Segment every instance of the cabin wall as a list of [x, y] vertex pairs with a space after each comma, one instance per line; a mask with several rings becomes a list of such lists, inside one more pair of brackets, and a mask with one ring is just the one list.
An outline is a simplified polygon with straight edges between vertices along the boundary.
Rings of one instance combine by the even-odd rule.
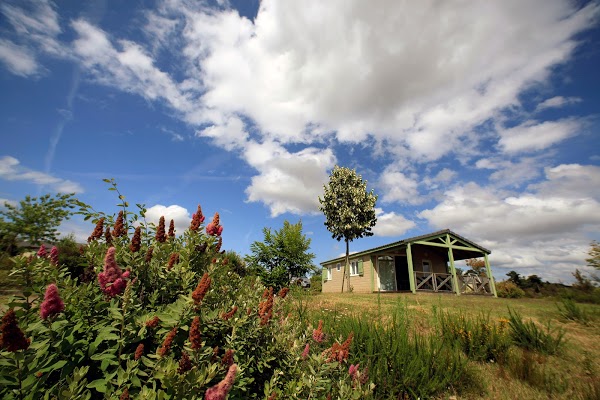
[[438, 273], [447, 273], [447, 255], [442, 253], [434, 247], [421, 245], [413, 245], [411, 249], [413, 258], [413, 267], [414, 271], [419, 272], [423, 271], [423, 260], [430, 260], [432, 268], [431, 272]]
[[[360, 259], [363, 261], [363, 275], [354, 275], [350, 276], [350, 283], [354, 293], [371, 293], [371, 278], [373, 271], [370, 258], [369, 256], [355, 257], [350, 256], [350, 262]], [[340, 269], [338, 272], [336, 266], [337, 263], [331, 263], [326, 265], [322, 268], [332, 267], [332, 280], [323, 280], [322, 291], [324, 293], [341, 293], [344, 268], [344, 261], [340, 261]], [[344, 286], [344, 292], [347, 291], [346, 286]]]

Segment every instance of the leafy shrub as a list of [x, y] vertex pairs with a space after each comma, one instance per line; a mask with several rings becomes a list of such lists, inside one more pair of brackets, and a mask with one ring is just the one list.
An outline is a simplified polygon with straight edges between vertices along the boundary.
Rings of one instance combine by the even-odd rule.
[[496, 283], [496, 288], [498, 297], [507, 298], [521, 298], [525, 296], [525, 292], [520, 288], [512, 281], [504, 281]]
[[437, 321], [437, 329], [442, 340], [451, 345], [456, 346], [466, 354], [471, 359], [477, 361], [490, 362], [501, 362], [505, 360], [510, 344], [510, 338], [508, 334], [508, 320], [501, 319], [497, 322], [492, 322], [488, 314], [479, 314], [474, 317], [461, 314], [454, 314], [442, 311], [435, 314]]
[[[228, 391], [231, 399], [261, 398], [273, 395], [290, 399], [311, 397], [369, 398], [372, 386], [365, 380], [358, 382], [347, 372], [347, 357], [331, 359], [326, 351], [312, 352], [309, 357], [301, 357], [310, 336], [310, 328], [291, 318], [283, 311], [287, 300], [283, 292], [279, 295], [264, 287], [256, 277], [239, 275], [239, 266], [230, 267], [226, 254], [220, 251], [222, 227], [213, 220], [204, 233], [200, 206], [189, 229], [177, 236], [166, 233], [164, 218], [157, 226], [144, 222], [145, 207], [138, 205], [139, 214], [131, 213], [121, 193], [123, 211], [117, 218], [93, 211], [87, 204], [79, 203], [81, 210], [96, 226], [83, 253], [87, 273], [73, 276], [67, 268], [44, 256], [16, 257], [13, 274], [17, 277], [24, 292], [11, 300], [1, 328], [0, 398], [145, 398], [225, 398]], [[318, 345], [323, 349], [341, 345], [332, 338]], [[11, 345], [15, 338], [23, 336], [17, 349]]]
[[561, 299], [561, 303], [557, 305], [559, 312], [563, 318], [577, 322], [579, 322], [585, 325], [589, 324], [590, 316], [586, 312], [571, 299], [563, 298], [565, 299]]
[[545, 354], [554, 354], [558, 352], [563, 342], [564, 334], [564, 330], [558, 330], [555, 335], [548, 322], [544, 330], [530, 320], [524, 322], [518, 313], [509, 308], [509, 322], [512, 340], [516, 345], [530, 351], [538, 351]]

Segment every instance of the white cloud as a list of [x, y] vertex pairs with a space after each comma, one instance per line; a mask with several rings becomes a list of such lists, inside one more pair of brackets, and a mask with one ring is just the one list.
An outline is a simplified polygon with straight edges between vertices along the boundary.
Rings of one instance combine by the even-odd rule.
[[21, 76], [27, 76], [36, 74], [38, 71], [38, 66], [35, 57], [29, 49], [15, 44], [7, 40], [0, 39], [0, 61], [5, 64], [6, 68], [10, 70], [13, 74]]
[[399, 215], [394, 212], [385, 213], [382, 208], [376, 208], [377, 224], [371, 229], [375, 236], [400, 236], [404, 234], [409, 230], [415, 227], [416, 225], [412, 220], [408, 220], [401, 215]]
[[55, 192], [70, 193], [81, 193], [84, 191], [82, 186], [75, 182], [55, 177], [55, 176], [38, 171], [32, 170], [21, 165], [18, 159], [10, 156], [0, 157], [0, 179], [12, 181], [24, 181], [41, 186], [50, 186]]
[[382, 201], [387, 203], [396, 202], [403, 204], [419, 204], [423, 202], [423, 198], [419, 193], [417, 180], [408, 176], [398, 170], [394, 165], [385, 169], [381, 175], [378, 182], [378, 186], [383, 192]]
[[191, 215], [187, 209], [178, 205], [172, 205], [166, 206], [158, 204], [147, 208], [146, 215], [146, 219], [148, 223], [158, 224], [160, 217], [164, 215], [166, 227], [168, 229], [170, 221], [173, 218], [175, 226], [176, 233], [181, 233], [187, 229], [191, 221]]
[[[418, 216], [427, 219], [434, 228], [450, 228], [493, 250], [493, 260], [496, 265], [508, 268], [518, 267], [523, 268], [545, 267], [567, 279], [573, 270], [585, 264], [583, 250], [589, 243], [588, 232], [597, 232], [600, 227], [600, 198], [597, 187], [600, 177], [600, 168], [595, 166], [569, 165], [561, 165], [546, 169], [546, 180], [530, 187], [528, 192], [515, 195], [508, 195], [493, 188], [471, 183], [453, 188], [445, 193], [445, 199], [434, 208], [422, 211]], [[561, 261], [566, 270], [562, 271], [552, 263]]]
[[246, 148], [245, 157], [249, 164], [259, 171], [259, 175], [252, 178], [250, 186], [245, 190], [250, 202], [260, 201], [268, 206], [273, 217], [288, 212], [295, 214], [314, 213], [319, 209], [318, 196], [322, 195], [323, 186], [328, 180], [328, 171], [335, 165], [335, 157], [330, 149], [322, 150], [314, 148], [307, 148], [295, 153], [290, 153], [282, 147], [273, 143], [259, 144], [251, 141]]
[[503, 129], [499, 131], [500, 136], [499, 145], [502, 150], [507, 153], [517, 153], [543, 150], [563, 140], [576, 134], [581, 126], [580, 122], [574, 119], [565, 119], [557, 121], [547, 121], [543, 122], [535, 121], [527, 121], [524, 123], [508, 129]]
[[558, 108], [567, 105], [574, 104], [578, 103], [582, 101], [582, 99], [578, 97], [570, 97], [556, 96], [551, 98], [547, 99], [542, 102], [536, 107], [536, 111], [539, 111], [550, 108]]

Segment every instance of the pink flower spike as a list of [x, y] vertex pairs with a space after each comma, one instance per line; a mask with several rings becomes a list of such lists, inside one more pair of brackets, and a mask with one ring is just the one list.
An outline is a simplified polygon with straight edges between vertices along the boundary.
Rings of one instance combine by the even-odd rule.
[[357, 375], [359, 371], [359, 364], [353, 365], [354, 364], [350, 365], [348, 372], [350, 376], [351, 376], [353, 380], [357, 378]]
[[53, 246], [50, 253], [50, 261], [52, 265], [57, 266], [59, 262], [59, 257], [58, 248], [55, 246]]
[[237, 364], [232, 364], [229, 368], [227, 373], [224, 379], [216, 385], [208, 389], [205, 394], [205, 400], [225, 400], [229, 392], [233, 386], [234, 381], [237, 374]]
[[60, 297], [58, 291], [57, 285], [53, 283], [48, 285], [44, 296], [44, 300], [41, 305], [40, 310], [40, 314], [41, 318], [45, 320], [64, 311], [65, 307], [64, 303]]
[[104, 271], [98, 275], [98, 280], [102, 290], [107, 296], [112, 297], [123, 293], [127, 284], [125, 279], [129, 278], [130, 273], [127, 270], [124, 274], [117, 264], [115, 258], [115, 247], [110, 247], [106, 254], [104, 262]]
[[43, 258], [45, 258], [47, 256], [47, 252], [45, 246], [42, 244], [39, 249], [37, 253], [38, 257]]
[[302, 359], [306, 359], [307, 358], [309, 354], [310, 348], [309, 344], [307, 343], [303, 352], [301, 356]]

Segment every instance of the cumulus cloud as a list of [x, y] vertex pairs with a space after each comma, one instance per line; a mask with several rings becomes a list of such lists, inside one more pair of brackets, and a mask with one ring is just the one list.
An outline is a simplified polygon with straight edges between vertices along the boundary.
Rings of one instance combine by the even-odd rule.
[[543, 122], [535, 121], [528, 121], [512, 128], [499, 130], [500, 135], [499, 146], [505, 153], [518, 153], [543, 150], [576, 134], [581, 126], [581, 123], [575, 119], [565, 119], [557, 121], [547, 121]]
[[160, 217], [164, 216], [167, 229], [171, 219], [173, 219], [177, 233], [181, 233], [188, 228], [191, 221], [191, 215], [187, 209], [178, 205], [172, 205], [166, 206], [158, 204], [151, 207], [148, 207], [146, 213], [146, 219], [148, 223], [158, 224]]
[[30, 169], [21, 165], [19, 160], [10, 156], [0, 157], [0, 179], [11, 181], [24, 181], [41, 186], [49, 186], [53, 191], [64, 193], [81, 193], [84, 191], [81, 185], [73, 181], [62, 179], [46, 173]]
[[377, 224], [371, 229], [375, 236], [399, 236], [403, 235], [408, 231], [416, 226], [415, 222], [407, 219], [401, 215], [391, 212], [386, 213], [382, 208], [376, 208]]
[[473, 182], [457, 186], [446, 192], [444, 200], [435, 207], [418, 213], [436, 228], [451, 228], [475, 240], [494, 251], [492, 259], [496, 265], [512, 268], [548, 267], [558, 260], [570, 269], [562, 274], [564, 280], [575, 269], [585, 264], [583, 250], [589, 243], [588, 232], [597, 232], [600, 227], [600, 196], [597, 188], [600, 177], [600, 167], [572, 164], [553, 167], [545, 170], [545, 180], [538, 184], [530, 185], [529, 190], [520, 194], [508, 194], [490, 187], [484, 187]]
[[6, 68], [16, 75], [23, 76], [27, 76], [36, 74], [38, 70], [38, 66], [35, 57], [29, 49], [15, 44], [7, 40], [0, 39], [0, 61], [5, 64]]
[[408, 176], [398, 170], [394, 165], [384, 170], [379, 179], [378, 186], [383, 193], [382, 197], [382, 201], [387, 203], [396, 202], [403, 204], [419, 204], [423, 202], [423, 198], [420, 196], [418, 188], [418, 181], [414, 178]]

